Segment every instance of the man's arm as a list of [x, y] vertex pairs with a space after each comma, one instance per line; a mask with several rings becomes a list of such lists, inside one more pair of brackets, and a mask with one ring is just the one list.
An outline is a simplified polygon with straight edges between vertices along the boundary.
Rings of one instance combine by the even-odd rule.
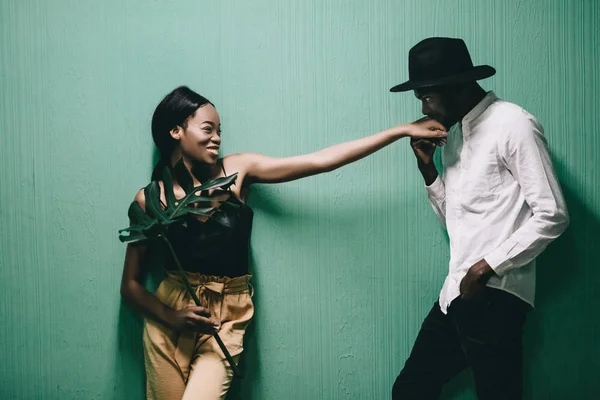
[[498, 149], [504, 163], [519, 184], [526, 201], [533, 213], [532, 217], [497, 248], [471, 267], [461, 282], [460, 289], [462, 297], [467, 298], [475, 296], [493, 275], [501, 276], [512, 269], [526, 265], [536, 257], [555, 239], [565, 230], [569, 223], [569, 219], [565, 203], [548, 151], [542, 128], [537, 121], [526, 115], [510, 121], [507, 136]]
[[429, 201], [436, 215], [441, 223], [445, 226], [445, 212], [446, 206], [445, 187], [444, 183], [437, 170], [433, 161], [433, 155], [437, 146], [442, 146], [446, 143], [442, 141], [435, 142], [430, 140], [420, 139], [411, 139], [411, 146], [417, 159], [418, 167], [424, 179]]
[[526, 265], [538, 256], [551, 242], [562, 234], [569, 224], [569, 218], [565, 202], [556, 174], [552, 165], [541, 125], [532, 118], [525, 115], [510, 122], [507, 138], [499, 146], [499, 152], [505, 164], [518, 183], [527, 203], [531, 209], [533, 214], [531, 218], [496, 249], [483, 258], [497, 275], [501, 276], [510, 270]]

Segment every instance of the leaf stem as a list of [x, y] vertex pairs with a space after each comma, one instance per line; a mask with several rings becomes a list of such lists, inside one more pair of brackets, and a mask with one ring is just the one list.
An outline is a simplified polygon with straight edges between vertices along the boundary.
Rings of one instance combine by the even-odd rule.
[[[190, 283], [186, 272], [181, 265], [177, 256], [170, 242], [167, 237], [163, 233], [159, 236], [167, 246], [171, 253], [176, 266], [184, 284], [186, 289], [193, 299], [197, 307], [202, 305], [200, 301]], [[230, 364], [235, 375], [243, 379], [243, 375], [238, 366], [233, 359], [228, 350], [217, 333], [213, 334], [213, 335], [218, 344], [225, 356], [227, 360]]]

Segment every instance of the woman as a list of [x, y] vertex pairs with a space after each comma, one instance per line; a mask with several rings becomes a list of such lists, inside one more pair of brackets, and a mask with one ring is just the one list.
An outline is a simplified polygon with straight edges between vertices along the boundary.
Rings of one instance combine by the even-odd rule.
[[[255, 183], [281, 183], [329, 171], [363, 158], [405, 136], [441, 139], [446, 136], [445, 128], [436, 121], [422, 120], [390, 129], [368, 137], [333, 146], [311, 154], [285, 158], [273, 158], [258, 154], [242, 153], [219, 158], [221, 136], [219, 116], [213, 104], [187, 87], [179, 87], [165, 97], [155, 110], [152, 121], [152, 136], [162, 158], [153, 172], [152, 179], [160, 182], [162, 202], [166, 203], [163, 184], [160, 179], [162, 169], [167, 165], [172, 166], [181, 159], [194, 174], [194, 185], [233, 173], [239, 174], [235, 183], [227, 192], [216, 191], [208, 195], [237, 202], [240, 207], [224, 207], [212, 218], [192, 217], [187, 226], [170, 230], [170, 240], [192, 284], [206, 307], [195, 307], [177, 274], [169, 272], [154, 295], [145, 289], [142, 262], [148, 248], [130, 245], [127, 249], [121, 287], [121, 295], [145, 315], [144, 338], [148, 399], [223, 399], [232, 381], [232, 369], [211, 334], [217, 332], [236, 361], [241, 354], [245, 329], [253, 315], [253, 306], [249, 289], [248, 250], [253, 212], [245, 203], [250, 186]], [[142, 189], [135, 198], [143, 210], [146, 203]], [[174, 190], [177, 198], [184, 197], [185, 191], [174, 181]], [[226, 218], [230, 228], [224, 229], [215, 218]]]

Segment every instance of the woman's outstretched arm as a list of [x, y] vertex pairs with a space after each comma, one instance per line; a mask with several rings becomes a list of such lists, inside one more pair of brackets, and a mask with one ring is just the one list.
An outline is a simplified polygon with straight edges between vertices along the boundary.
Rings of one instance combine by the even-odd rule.
[[230, 156], [239, 167], [245, 171], [245, 185], [252, 183], [277, 183], [286, 182], [330, 171], [359, 160], [404, 137], [415, 137], [444, 140], [447, 135], [445, 127], [435, 120], [422, 119], [413, 123], [402, 125], [359, 139], [331, 146], [313, 153], [285, 158], [276, 158], [254, 153], [242, 153]]

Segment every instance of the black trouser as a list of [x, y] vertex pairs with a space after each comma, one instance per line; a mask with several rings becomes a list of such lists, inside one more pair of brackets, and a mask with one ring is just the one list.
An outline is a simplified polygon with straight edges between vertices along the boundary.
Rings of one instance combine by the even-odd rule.
[[526, 315], [530, 305], [513, 295], [497, 289], [486, 288], [482, 296], [473, 300], [456, 299], [451, 303], [447, 314], [443, 314], [437, 301], [423, 323], [408, 360], [393, 386], [392, 395], [393, 400], [417, 399], [422, 400], [439, 399], [444, 383], [467, 367], [472, 368], [478, 399], [518, 400], [522, 398], [522, 333]]

